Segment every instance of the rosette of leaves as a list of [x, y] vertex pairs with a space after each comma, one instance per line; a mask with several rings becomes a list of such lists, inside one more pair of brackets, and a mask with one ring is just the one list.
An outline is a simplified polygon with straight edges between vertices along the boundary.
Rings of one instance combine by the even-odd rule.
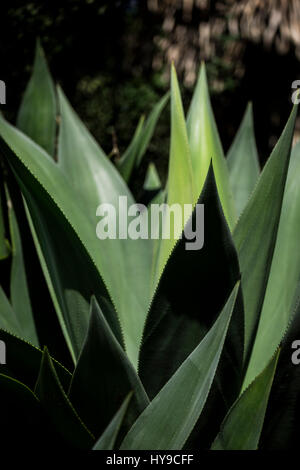
[[[178, 240], [96, 239], [96, 207], [103, 202], [117, 205], [119, 196], [126, 196], [132, 205], [135, 201], [128, 185], [131, 173], [146, 152], [160, 114], [170, 96], [163, 97], [146, 120], [142, 117], [126, 152], [114, 166], [71, 107], [62, 90], [54, 87], [41, 47], [37, 45], [33, 74], [23, 97], [16, 128], [1, 117], [0, 122], [2, 178], [0, 232], [1, 263], [11, 263], [10, 279], [0, 290], [0, 340], [6, 349], [6, 363], [0, 365], [1, 425], [5, 431], [5, 442], [18, 446], [27, 441], [33, 446], [70, 447], [78, 449], [233, 449], [288, 448], [296, 445], [299, 425], [295, 417], [300, 390], [297, 368], [290, 361], [290, 344], [299, 332], [298, 283], [300, 271], [300, 183], [299, 144], [291, 149], [297, 109], [293, 109], [283, 132], [262, 171], [259, 167], [253, 127], [252, 109], [249, 105], [231, 148], [225, 158], [211, 107], [204, 64], [201, 69], [189, 111], [185, 119], [176, 73], [172, 66], [170, 98], [171, 110], [169, 171], [166, 188], [162, 188], [154, 167], [150, 166], [144, 187], [145, 192], [155, 191], [154, 200], [171, 204], [205, 204], [205, 243], [200, 251], [185, 250], [185, 234]], [[23, 251], [22, 227], [16, 215], [22, 212], [26, 218], [62, 333], [73, 363], [68, 370], [55, 359], [55, 351], [49, 351], [45, 340], [41, 343], [35, 319], [42, 319], [43, 311], [35, 312], [31, 300], [38, 293], [28, 287], [31, 272]], [[16, 187], [22, 194], [22, 207], [15, 207], [13, 194]], [[194, 211], [182, 224], [195, 222]]]

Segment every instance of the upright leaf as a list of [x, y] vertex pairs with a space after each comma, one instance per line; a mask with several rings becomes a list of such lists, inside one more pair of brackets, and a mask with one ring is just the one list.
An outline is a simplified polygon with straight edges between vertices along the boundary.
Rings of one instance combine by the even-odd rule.
[[12, 262], [11, 269], [10, 290], [12, 306], [18, 320], [22, 337], [38, 347], [39, 344], [31, 304], [28, 288], [22, 245], [19, 229], [15, 213], [13, 208], [10, 204], [9, 209], [9, 217], [12, 248]]
[[[120, 237], [117, 233], [115, 239], [107, 238], [99, 241], [96, 236], [96, 228], [98, 220], [96, 216], [96, 210], [101, 203], [109, 203], [115, 208], [117, 228], [119, 219], [126, 216], [127, 208], [119, 207], [120, 196], [125, 196], [128, 206], [134, 204], [133, 198], [128, 188], [114, 167], [80, 121], [68, 103], [61, 90], [58, 90], [61, 116], [61, 123], [59, 139], [59, 168], [66, 178], [73, 191], [73, 195], [82, 211], [86, 213], [88, 219], [86, 228], [90, 231], [88, 238], [92, 241], [91, 253], [107, 287], [117, 311], [123, 331], [126, 350], [133, 363], [137, 364], [138, 348], [149, 302], [150, 294], [151, 244], [148, 240], [141, 239], [133, 240], [128, 237]], [[81, 239], [85, 240], [86, 236]]]
[[216, 322], [201, 342], [190, 355], [139, 417], [126, 436], [121, 446], [121, 450], [148, 450], [164, 450], [181, 449], [189, 436], [200, 415], [205, 403], [216, 371], [234, 306], [239, 286], [238, 283], [233, 290]]
[[127, 183], [129, 181], [133, 170], [135, 166], [136, 159], [139, 151], [141, 137], [143, 129], [144, 121], [144, 116], [142, 116], [139, 121], [133, 137], [128, 147], [122, 156], [117, 162], [117, 166], [122, 176]]
[[298, 283], [297, 294], [297, 300], [292, 318], [280, 347], [281, 350], [272, 387], [260, 442], [260, 447], [264, 450], [298, 450], [299, 444], [300, 423], [298, 418], [299, 414], [300, 392], [299, 353], [300, 323], [300, 283]]
[[16, 453], [16, 445], [18, 450], [23, 449], [34, 452], [37, 447], [45, 449], [45, 440], [50, 439], [53, 444], [57, 444], [50, 433], [50, 431], [37, 398], [31, 390], [25, 385], [17, 380], [0, 373], [0, 394], [1, 398], [0, 402], [1, 424], [1, 447], [7, 451], [13, 449]]
[[[184, 115], [178, 82], [174, 65], [172, 65], [171, 78], [171, 131], [170, 154], [168, 176], [168, 193], [167, 202], [170, 208], [173, 204], [178, 204], [183, 209], [185, 204], [195, 204], [198, 194], [196, 194], [194, 189], [191, 160]], [[158, 264], [158, 270], [156, 276], [157, 281], [164, 267], [168, 257], [174, 246], [176, 239], [176, 234], [181, 232], [191, 213], [185, 215], [185, 219], [179, 220], [175, 220], [174, 226], [174, 230], [169, 239], [163, 239], [161, 243]]]
[[132, 140], [119, 161], [117, 161], [117, 165], [122, 176], [128, 182], [131, 176], [131, 174], [134, 168], [139, 166], [153, 136], [157, 122], [165, 106], [169, 99], [169, 93], [166, 93], [153, 108], [145, 123], [144, 120], [144, 116], [141, 117]]
[[58, 433], [61, 434], [68, 444], [80, 449], [90, 449], [95, 441], [93, 436], [86, 427], [71, 404], [60, 382], [50, 356], [45, 347], [43, 354], [40, 371], [35, 388], [35, 392]]
[[209, 96], [206, 74], [205, 65], [202, 64], [196, 87], [188, 114], [187, 121], [187, 126], [194, 180], [196, 193], [200, 194], [204, 184], [208, 171], [211, 159], [212, 159], [213, 167], [220, 199], [225, 216], [231, 230], [233, 229], [236, 221], [236, 215], [233, 197], [230, 186], [227, 166], [217, 128], [214, 118]]
[[[249, 201], [236, 226], [233, 234], [238, 253], [242, 276], [242, 283], [245, 305], [245, 360], [249, 360], [249, 352], [252, 347], [258, 324], [271, 266], [275, 245], [289, 163], [291, 146], [297, 109], [295, 106], [280, 138], [264, 168], [257, 185]], [[249, 379], [244, 384], [244, 388], [249, 384]]]
[[0, 328], [5, 329], [14, 334], [21, 335], [22, 334], [20, 325], [17, 317], [2, 287], [0, 285]]
[[23, 100], [18, 113], [17, 126], [20, 129], [48, 152], [52, 157], [54, 156], [56, 124], [56, 104], [55, 89], [48, 68], [42, 48], [39, 41], [37, 41], [33, 71], [31, 78], [24, 94]]
[[256, 450], [258, 445], [262, 429], [271, 388], [276, 367], [279, 351], [275, 355], [260, 375], [254, 380], [233, 405], [224, 420], [219, 433], [212, 446], [212, 450]]
[[260, 171], [254, 131], [252, 104], [249, 103], [242, 121], [234, 140], [227, 154], [227, 161], [229, 169], [230, 178], [230, 182], [235, 201], [235, 205], [237, 210], [237, 215], [239, 216], [245, 207], [250, 196], [258, 179]]
[[[3, 341], [6, 347], [6, 355], [7, 357], [6, 364], [1, 364], [1, 371], [6, 375], [19, 380], [31, 389], [33, 390], [38, 376], [42, 355], [42, 351], [24, 340], [0, 328], [0, 340]], [[57, 361], [52, 358], [52, 360], [59, 378], [59, 379], [65, 391], [69, 386], [71, 378], [70, 372]]]
[[[91, 295], [95, 293], [100, 303], [100, 296], [109, 297], [101, 277], [103, 278], [116, 307], [123, 330], [126, 349], [132, 361], [136, 366], [139, 344], [150, 295], [150, 273], [151, 253], [148, 240], [98, 239], [95, 232], [97, 224], [96, 209], [101, 202], [110, 202], [114, 207], [118, 207], [119, 195], [125, 195], [129, 204], [133, 203], [132, 197], [116, 171], [66, 103], [65, 101], [65, 114], [62, 115], [62, 134], [67, 126], [66, 141], [62, 140], [60, 154], [64, 153], [63, 163], [59, 166], [39, 147], [0, 118], [0, 134], [7, 144], [2, 143], [2, 152], [15, 174], [26, 198], [43, 253], [47, 258], [47, 268], [56, 287], [56, 293], [64, 318], [60, 318], [65, 335], [74, 358], [80, 350], [86, 332], [89, 307], [88, 302]], [[61, 263], [67, 246], [70, 255], [68, 263]], [[75, 258], [81, 269], [75, 273], [73, 266]], [[59, 226], [58, 232], [53, 233], [52, 226]], [[87, 269], [93, 274], [88, 276]], [[110, 269], [116, 265], [119, 269]]]
[[140, 144], [139, 149], [136, 160], [136, 166], [139, 166], [144, 155], [148, 147], [154, 133], [157, 122], [161, 114], [169, 100], [170, 94], [168, 91], [158, 102], [153, 108], [146, 121], [143, 128], [143, 131], [140, 138]]
[[9, 244], [5, 234], [4, 212], [4, 206], [3, 204], [1, 192], [0, 193], [0, 260], [4, 259], [8, 257], [10, 252]]
[[91, 303], [90, 323], [87, 336], [72, 378], [69, 394], [70, 399], [89, 428], [97, 436], [101, 435], [130, 391], [134, 393], [130, 403], [125, 425], [130, 426], [139, 414], [149, 403], [148, 399], [141, 382], [128, 358], [113, 334], [94, 297]]
[[[199, 343], [215, 320], [222, 308], [229, 294], [240, 276], [237, 256], [230, 233], [222, 212], [213, 173], [212, 167], [208, 174], [206, 183], [198, 203], [204, 205], [204, 225], [195, 209], [192, 216], [192, 225], [197, 228], [197, 237], [204, 229], [204, 244], [202, 248], [197, 250], [187, 250], [185, 245], [188, 241], [184, 233], [176, 245], [167, 263], [161, 278], [149, 311], [144, 331], [139, 363], [139, 373], [151, 400], [172, 376], [181, 364]], [[241, 319], [241, 332], [238, 336], [242, 344], [238, 354], [242, 355], [243, 347], [243, 319]]]

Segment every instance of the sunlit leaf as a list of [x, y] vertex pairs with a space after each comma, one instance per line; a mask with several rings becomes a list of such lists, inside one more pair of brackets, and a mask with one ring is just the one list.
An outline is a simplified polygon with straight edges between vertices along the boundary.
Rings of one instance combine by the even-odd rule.
[[[177, 78], [175, 69], [173, 64], [171, 74], [171, 131], [170, 154], [168, 176], [168, 188], [167, 203], [170, 207], [174, 204], [178, 204], [182, 210], [185, 204], [195, 205], [198, 195], [194, 189], [192, 169], [189, 145], [187, 136], [185, 120]], [[180, 234], [193, 209], [188, 213], [184, 213], [182, 220], [177, 220], [174, 216], [174, 231], [170, 233], [170, 238], [161, 240], [158, 262], [158, 268], [155, 279], [157, 281], [173, 248], [176, 241], [176, 233]]]
[[4, 212], [4, 206], [1, 195], [1, 191], [0, 194], [0, 260], [7, 258], [9, 256], [10, 250], [9, 244], [5, 233]]
[[127, 183], [130, 179], [131, 175], [134, 168], [139, 166], [153, 136], [157, 122], [165, 106], [169, 99], [169, 93], [166, 93], [154, 107], [146, 121], [143, 115], [140, 119], [134, 135], [128, 147], [122, 156], [117, 162], [117, 166], [121, 174]]
[[[238, 253], [242, 276], [242, 286], [245, 304], [245, 350], [244, 359], [248, 360], [257, 329], [272, 262], [279, 222], [290, 157], [290, 153], [297, 108], [295, 107], [281, 136], [262, 172], [260, 178], [250, 199], [236, 226], [233, 234]], [[244, 388], [250, 383], [255, 376], [247, 377], [244, 384]], [[264, 357], [266, 361], [271, 358]]]

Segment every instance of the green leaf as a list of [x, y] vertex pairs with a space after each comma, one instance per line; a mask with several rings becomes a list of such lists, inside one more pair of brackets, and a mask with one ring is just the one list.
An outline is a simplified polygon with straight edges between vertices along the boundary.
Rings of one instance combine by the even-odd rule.
[[[60, 321], [73, 358], [79, 353], [87, 329], [90, 296], [95, 293], [100, 303], [100, 296], [108, 298], [108, 291], [117, 311], [122, 328], [127, 352], [132, 361], [136, 366], [139, 345], [150, 296], [150, 280], [151, 246], [148, 240], [113, 239], [99, 240], [95, 233], [97, 224], [96, 209], [101, 202], [108, 202], [117, 208], [120, 195], [127, 196], [128, 204], [133, 204], [133, 199], [117, 172], [77, 118], [60, 93], [60, 97], [63, 101], [59, 156], [62, 158], [58, 165], [39, 147], [10, 125], [0, 118], [0, 133], [7, 144], [2, 143], [2, 152], [15, 174], [25, 196], [40, 244], [62, 313]], [[66, 249], [69, 250], [68, 261], [61, 262], [66, 256]], [[73, 263], [81, 267], [78, 271], [74, 270]], [[107, 286], [107, 290], [102, 282], [101, 276]], [[53, 225], [58, 229], [53, 234]], [[118, 269], [110, 268], [118, 265]]]
[[232, 230], [236, 222], [236, 214], [233, 197], [230, 186], [227, 166], [217, 128], [214, 118], [209, 96], [206, 74], [205, 65], [202, 64], [199, 76], [190, 107], [187, 119], [187, 127], [195, 188], [197, 195], [201, 192], [206, 178], [211, 160], [212, 160], [219, 195], [225, 216], [231, 230]]
[[6, 329], [12, 333], [16, 334], [21, 335], [21, 328], [15, 312], [14, 311], [4, 291], [0, 285], [0, 328]]
[[[245, 361], [249, 360], [249, 352], [252, 347], [258, 324], [271, 266], [275, 245], [289, 163], [291, 146], [297, 109], [295, 106], [281, 136], [262, 172], [260, 178], [250, 199], [235, 228], [233, 235], [238, 253], [242, 276], [242, 287], [245, 305], [245, 350], [244, 357]], [[251, 378], [244, 383], [244, 388], [250, 383]]]
[[[29, 388], [33, 389], [35, 385], [39, 370], [42, 357], [42, 351], [24, 340], [0, 328], [0, 340], [3, 341], [6, 347], [6, 353], [7, 359], [6, 364], [1, 364], [1, 370], [4, 374], [17, 379], [26, 384]], [[70, 372], [56, 360], [52, 358], [54, 364], [60, 381], [62, 384], [65, 390], [67, 390], [69, 386], [71, 378]]]
[[[174, 65], [172, 65], [171, 78], [171, 134], [170, 153], [168, 177], [168, 192], [167, 205], [179, 204], [183, 211], [184, 204], [189, 204], [194, 205], [197, 199], [198, 194], [196, 195], [194, 190], [191, 160], [184, 115], [178, 82]], [[182, 221], [174, 221], [174, 230], [169, 239], [162, 239], [160, 246], [160, 251], [158, 259], [158, 270], [154, 278], [157, 281], [176, 242], [176, 233], [181, 233], [184, 226], [192, 212], [191, 210]]]
[[151, 140], [158, 120], [169, 98], [169, 93], [166, 93], [154, 107], [145, 123], [145, 119], [143, 115], [140, 119], [134, 135], [128, 147], [122, 156], [117, 162], [117, 166], [122, 176], [127, 183], [130, 179], [131, 175], [134, 168], [139, 166]]
[[140, 144], [138, 154], [137, 152], [136, 163], [137, 168], [139, 166], [153, 136], [157, 122], [163, 110], [168, 102], [170, 97], [170, 93], [168, 91], [159, 101], [154, 107], [146, 121], [144, 125], [142, 133], [140, 137]]
[[73, 407], [64, 390], [60, 382], [56, 371], [50, 356], [45, 346], [44, 350], [39, 374], [35, 388], [35, 393], [40, 401], [58, 433], [60, 433], [67, 442], [76, 448], [85, 449], [90, 449], [94, 441], [94, 437], [86, 427]]
[[217, 320], [204, 338], [139, 417], [132, 427], [121, 445], [122, 450], [144, 450], [148, 449], [155, 450], [164, 450], [181, 449], [189, 436], [201, 413], [206, 401], [219, 361], [240, 283], [237, 283]]
[[134, 168], [139, 149], [141, 142], [140, 143], [143, 130], [144, 122], [144, 116], [142, 116], [139, 121], [135, 132], [131, 142], [126, 150], [122, 156], [117, 162], [117, 166], [121, 175], [127, 183], [130, 179], [131, 175]]
[[69, 393], [70, 399], [89, 428], [96, 436], [100, 436], [129, 392], [133, 390], [134, 394], [131, 400], [126, 418], [126, 425], [129, 427], [144, 408], [148, 405], [149, 401], [140, 380], [128, 358], [113, 334], [94, 297], [91, 303], [90, 323], [86, 339], [73, 375]]
[[[199, 343], [215, 320], [224, 305], [229, 294], [240, 277], [238, 261], [232, 238], [224, 217], [218, 195], [212, 167], [211, 167], [204, 187], [198, 203], [204, 205], [204, 244], [202, 248], [194, 251], [186, 249], [187, 240], [184, 233], [176, 245], [169, 258], [162, 275], [148, 314], [144, 330], [139, 362], [139, 374], [148, 394], [151, 399], [155, 396]], [[202, 221], [198, 217], [195, 209], [192, 216], [192, 224], [201, 228]], [[240, 354], [243, 354], [243, 323], [239, 339], [241, 343]]]
[[145, 180], [143, 187], [144, 190], [151, 191], [159, 190], [161, 187], [161, 182], [155, 166], [152, 162], [148, 165], [148, 167]]
[[212, 450], [256, 450], [258, 445], [262, 429], [271, 388], [276, 367], [279, 351], [275, 355], [267, 366], [263, 371], [249, 386], [233, 405], [229, 411], [223, 422], [219, 433], [212, 446]]
[[264, 368], [269, 358], [273, 355], [285, 332], [291, 319], [296, 299], [300, 273], [299, 231], [300, 223], [300, 187], [299, 183], [300, 169], [300, 144], [297, 144], [292, 151], [283, 201], [276, 243], [269, 277], [257, 332], [245, 380], [246, 384]]
[[300, 383], [299, 364], [294, 360], [299, 361], [300, 316], [300, 283], [298, 283], [297, 294], [297, 300], [294, 313], [280, 347], [280, 354], [272, 387], [259, 447], [264, 450], [298, 450], [299, 444], [300, 423], [298, 418], [300, 394]]
[[230, 182], [235, 201], [238, 216], [241, 214], [246, 205], [258, 179], [260, 171], [254, 131], [252, 104], [249, 103], [242, 121], [234, 140], [227, 154], [227, 160], [230, 176]]
[[113, 450], [123, 421], [127, 411], [130, 400], [132, 395], [130, 393], [125, 399], [113, 418], [107, 427], [94, 446], [92, 450]]
[[128, 205], [134, 204], [134, 200], [129, 190], [114, 167], [77, 117], [60, 90], [59, 96], [61, 115], [61, 123], [59, 139], [59, 168], [65, 175], [72, 189], [73, 195], [77, 203], [77, 212], [81, 210], [86, 213], [85, 232], [81, 234], [83, 228], [77, 225], [77, 231], [83, 241], [88, 241], [87, 246], [107, 287], [119, 317], [123, 333], [127, 353], [136, 367], [138, 350], [150, 297], [151, 244], [149, 240], [122, 238], [98, 240], [95, 233], [97, 223], [96, 210], [100, 203], [108, 203], [115, 207], [118, 218], [119, 196], [126, 196]]
[[17, 121], [17, 127], [20, 129], [42, 147], [53, 157], [55, 148], [56, 116], [56, 104], [55, 89], [48, 68], [42, 48], [37, 40], [35, 58], [32, 75], [25, 92], [22, 103], [19, 110]]
[[[1, 424], [1, 445], [2, 449], [11, 449], [13, 444], [15, 449], [16, 442], [19, 450], [23, 448], [27, 450], [32, 450], [43, 447], [43, 440], [49, 437], [47, 424], [45, 420], [39, 403], [36, 397], [30, 389], [22, 383], [2, 373], [0, 375], [0, 394], [1, 398], [0, 402]], [[41, 434], [41, 428], [43, 431]]]
[[24, 338], [33, 344], [39, 347], [39, 344], [32, 310], [27, 281], [21, 239], [18, 225], [15, 213], [13, 207], [10, 205], [8, 210], [10, 229], [12, 248], [12, 259], [10, 285], [10, 291], [12, 307], [16, 315], [22, 336]]
[[10, 253], [10, 249], [9, 244], [6, 238], [5, 233], [4, 213], [3, 212], [3, 203], [1, 195], [1, 190], [0, 192], [0, 260], [6, 259], [8, 257]]
[[[94, 293], [99, 296], [109, 297], [102, 280], [85, 248], [70, 224], [48, 193], [11, 151], [7, 146], [3, 150], [17, 178], [29, 208], [35, 231], [39, 237], [39, 243], [46, 261], [48, 272], [51, 276], [51, 282], [53, 287], [52, 294], [55, 293], [55, 306], [59, 305], [58, 317], [73, 359], [75, 360], [81, 349], [88, 326], [89, 306], [90, 296]], [[47, 167], [44, 162], [48, 161], [55, 166], [45, 153], [43, 168]], [[69, 203], [70, 210], [75, 215], [76, 208]], [[82, 269], [74, 271], [73, 263]], [[66, 181], [62, 182], [68, 188]], [[57, 178], [63, 175], [57, 174]], [[40, 150], [37, 146], [33, 148]], [[53, 232], [53, 227], [57, 228]]]

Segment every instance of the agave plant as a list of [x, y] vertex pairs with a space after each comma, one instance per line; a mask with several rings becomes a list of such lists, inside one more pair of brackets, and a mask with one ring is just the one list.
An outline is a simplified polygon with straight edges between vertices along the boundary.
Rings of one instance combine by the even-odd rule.
[[[41, 48], [38, 43], [32, 76], [24, 95], [15, 127], [0, 117], [2, 177], [0, 239], [1, 258], [11, 261], [10, 285], [0, 289], [0, 344], [5, 346], [6, 360], [0, 365], [1, 425], [5, 423], [7, 442], [22, 442], [27, 436], [35, 446], [51, 437], [52, 447], [69, 446], [80, 449], [245, 449], [294, 447], [299, 429], [296, 413], [300, 397], [300, 385], [296, 367], [291, 360], [291, 343], [300, 334], [298, 297], [300, 268], [299, 236], [300, 232], [300, 145], [291, 149], [297, 109], [293, 108], [288, 122], [262, 171], [259, 166], [253, 127], [252, 109], [249, 105], [230, 150], [225, 158], [211, 107], [204, 64], [201, 69], [186, 120], [174, 66], [171, 75], [171, 91], [154, 108], [147, 120], [141, 119], [128, 148], [114, 166], [77, 116], [60, 88], [55, 89]], [[151, 197], [169, 204], [205, 204], [205, 241], [202, 250], [185, 250], [185, 231], [180, 239], [97, 239], [96, 234], [96, 208], [101, 203], [117, 204], [120, 196], [126, 196], [131, 204], [135, 202], [128, 185], [134, 167], [139, 165], [151, 139], [159, 116], [170, 97], [171, 104], [170, 156], [167, 186], [163, 189], [154, 166], [150, 165], [144, 186], [151, 207]], [[31, 231], [32, 239], [73, 365], [68, 371], [40, 341], [35, 319], [42, 318], [43, 312], [33, 312], [31, 301], [36, 292], [29, 292], [30, 265], [24, 261], [22, 231], [17, 214], [24, 210]], [[21, 190], [23, 208], [16, 207], [13, 196], [16, 186]], [[194, 210], [185, 223], [195, 220]]]

